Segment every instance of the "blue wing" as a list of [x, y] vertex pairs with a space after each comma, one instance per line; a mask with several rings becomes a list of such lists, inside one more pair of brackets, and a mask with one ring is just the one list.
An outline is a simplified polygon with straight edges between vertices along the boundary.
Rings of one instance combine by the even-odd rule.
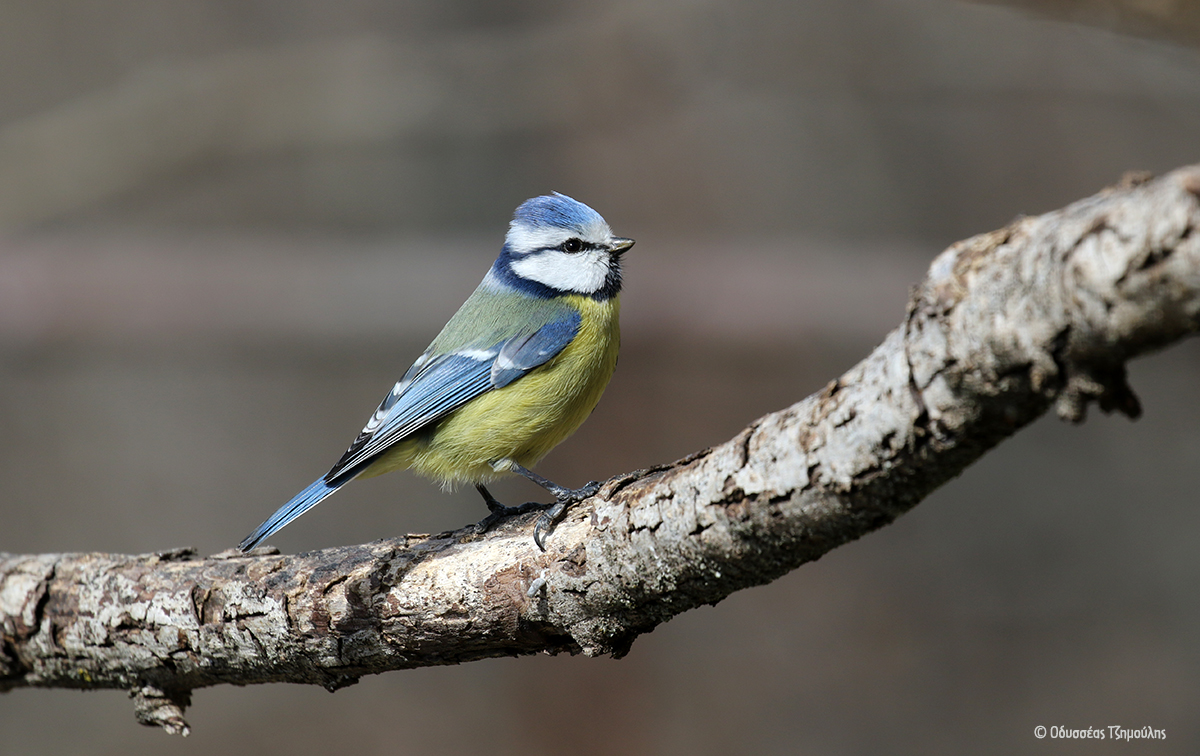
[[422, 355], [383, 401], [349, 449], [331, 470], [279, 509], [239, 545], [243, 551], [250, 549], [297, 518], [349, 481], [386, 449], [486, 392], [506, 386], [559, 354], [576, 337], [581, 321], [580, 313], [570, 312], [529, 334], [519, 335], [485, 349], [469, 349], [436, 356]]
[[529, 334], [519, 335], [485, 349], [467, 349], [433, 357], [424, 354], [387, 397], [347, 452], [324, 478], [331, 483], [357, 473], [365, 463], [393, 445], [487, 391], [504, 387], [556, 356], [573, 340], [579, 329], [581, 318], [578, 312], [570, 312]]
[[500, 349], [491, 369], [492, 388], [500, 388], [508, 385], [534, 368], [550, 360], [571, 342], [577, 334], [580, 323], [580, 315], [574, 312], [573, 317], [551, 322], [529, 335], [510, 339]]
[[432, 358], [425, 357], [416, 373], [401, 380], [383, 402], [348, 450], [326, 476], [329, 481], [352, 477], [369, 461], [392, 445], [492, 388], [490, 374], [499, 348], [453, 353]]

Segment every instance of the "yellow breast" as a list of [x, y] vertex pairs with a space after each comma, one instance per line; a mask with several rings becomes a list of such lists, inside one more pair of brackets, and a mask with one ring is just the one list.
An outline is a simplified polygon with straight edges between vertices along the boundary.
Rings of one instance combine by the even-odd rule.
[[446, 482], [483, 482], [499, 475], [488, 463], [498, 459], [511, 459], [529, 468], [576, 430], [595, 408], [615, 369], [619, 347], [619, 298], [601, 302], [579, 295], [568, 300], [582, 314], [579, 332], [569, 345], [553, 359], [505, 387], [483, 394], [441, 421], [432, 432], [395, 445], [361, 476], [370, 477], [407, 466], [419, 474]]

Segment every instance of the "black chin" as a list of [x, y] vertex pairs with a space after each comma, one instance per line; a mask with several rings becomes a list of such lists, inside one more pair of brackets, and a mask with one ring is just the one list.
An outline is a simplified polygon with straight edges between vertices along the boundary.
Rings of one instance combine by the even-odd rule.
[[615, 255], [610, 257], [609, 268], [603, 286], [598, 290], [590, 295], [593, 299], [600, 301], [605, 301], [618, 295], [620, 291], [622, 282], [621, 272], [619, 258]]

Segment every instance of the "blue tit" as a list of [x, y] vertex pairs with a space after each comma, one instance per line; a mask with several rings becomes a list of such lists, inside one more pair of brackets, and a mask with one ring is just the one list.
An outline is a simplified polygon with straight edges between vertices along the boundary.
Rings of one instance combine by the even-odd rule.
[[351, 481], [406, 468], [447, 485], [474, 483], [491, 511], [481, 529], [502, 517], [536, 506], [504, 507], [483, 484], [502, 475], [518, 473], [548, 490], [556, 499], [540, 516], [534, 531], [534, 542], [544, 550], [543, 532], [557, 521], [571, 504], [594, 494], [600, 486], [595, 481], [577, 490], [562, 487], [528, 469], [581, 425], [597, 404], [614, 371], [618, 358], [621, 257], [635, 242], [613, 235], [605, 220], [589, 206], [557, 193], [530, 199], [517, 207], [501, 252], [481, 283], [385, 398], [353, 443], [333, 468], [276, 511], [239, 545], [243, 552], [254, 547]]

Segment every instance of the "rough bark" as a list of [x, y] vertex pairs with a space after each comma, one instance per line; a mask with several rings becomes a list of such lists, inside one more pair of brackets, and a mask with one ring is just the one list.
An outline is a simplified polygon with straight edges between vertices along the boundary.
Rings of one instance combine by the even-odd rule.
[[574, 507], [539, 552], [531, 538], [534, 514], [512, 518], [484, 535], [464, 530], [284, 556], [269, 548], [200, 558], [188, 550], [138, 556], [100, 554], [0, 555], [0, 690], [29, 686], [126, 689], [133, 695], [138, 721], [186, 733], [183, 711], [191, 690], [208, 685], [277, 682], [319, 683], [333, 690], [380, 671], [541, 652], [623, 655], [638, 635], [690, 608], [718, 601], [738, 589], [767, 582], [893, 520], [1003, 439], [1053, 407], [1066, 420], [1081, 421], [1089, 403], [1135, 417], [1140, 407], [1125, 379], [1125, 361], [1200, 329], [1200, 165], [1153, 180], [1138, 176], [1057, 212], [1016, 220], [1006, 228], [957, 243], [938, 256], [913, 294], [907, 317], [870, 356], [816, 395], [756, 421], [732, 440], [673, 463], [608, 480], [597, 497]]

